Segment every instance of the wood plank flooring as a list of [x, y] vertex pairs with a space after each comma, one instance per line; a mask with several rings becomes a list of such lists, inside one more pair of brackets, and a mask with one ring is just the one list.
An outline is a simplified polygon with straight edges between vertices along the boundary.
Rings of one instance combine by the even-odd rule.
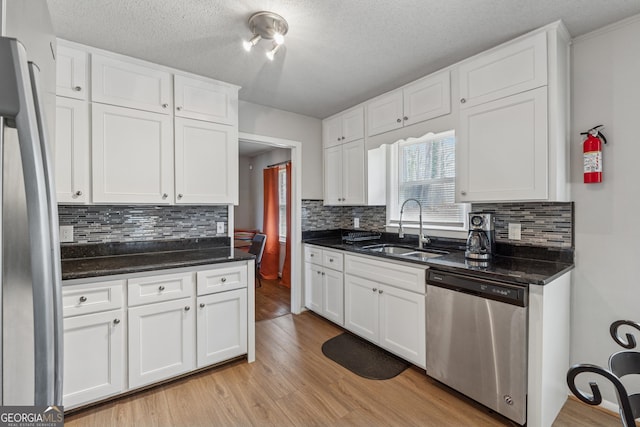
[[[290, 314], [256, 323], [256, 362], [251, 364], [241, 360], [104, 404], [68, 415], [64, 424], [69, 427], [93, 426], [274, 426], [511, 426], [509, 421], [427, 377], [422, 370], [412, 367], [393, 379], [378, 381], [361, 378], [324, 357], [320, 347], [326, 340], [341, 333], [342, 329], [309, 312], [296, 316]], [[569, 399], [554, 426], [621, 426], [620, 420], [604, 412]]]
[[255, 303], [255, 317], [256, 321], [266, 320], [281, 316], [290, 313], [290, 288], [280, 285], [278, 280], [273, 280], [261, 279], [262, 286], [256, 288]]

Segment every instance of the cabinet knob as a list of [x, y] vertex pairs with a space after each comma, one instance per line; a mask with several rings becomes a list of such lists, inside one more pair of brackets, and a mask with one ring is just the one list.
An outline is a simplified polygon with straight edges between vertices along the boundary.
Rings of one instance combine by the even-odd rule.
[[466, 191], [461, 191], [460, 194], [464, 196], [468, 194], [467, 193]]
[[165, 286], [163, 285], [161, 285], [158, 287], [159, 291], [163, 291], [165, 290]]
[[183, 196], [183, 194], [178, 194], [177, 197], [179, 199], [181, 199]]
[[183, 107], [181, 106], [179, 106], [175, 108], [179, 111], [181, 111]]
[[169, 105], [167, 103], [163, 103], [162, 106], [162, 108], [166, 109], [166, 107], [167, 109]]
[[163, 193], [162, 198], [163, 199], [167, 199], [168, 197], [168, 193]]
[[72, 88], [74, 89], [73, 90], [77, 92], [82, 91], [82, 87], [80, 86], [76, 86]]
[[85, 296], [81, 296], [79, 299], [80, 302], [83, 303], [87, 301], [87, 298]]
[[315, 272], [319, 275], [322, 273], [319, 271]]
[[325, 274], [325, 272], [322, 272], [322, 276], [326, 275]]
[[205, 304], [203, 303], [201, 303], [199, 304], [200, 308], [204, 308], [205, 306]]
[[190, 310], [190, 306], [185, 306], [184, 309], [185, 311], [189, 311]]
[[401, 123], [402, 120], [399, 118], [397, 119], [397, 123]]
[[342, 135], [341, 140], [345, 140], [345, 137], [343, 136]]
[[373, 288], [372, 291], [375, 292], [377, 291], [377, 288]]
[[77, 191], [73, 194], [77, 197], [82, 196], [83, 192], [82, 194], [82, 191], [79, 190]]
[[120, 319], [117, 318], [113, 320], [114, 325], [117, 325], [121, 322]]
[[466, 99], [465, 98], [461, 98], [460, 101], [460, 103], [464, 104], [465, 102], [466, 104]]
[[407, 121], [408, 119], [407, 115], [406, 117], [405, 115], [403, 118], [404, 121]]
[[378, 290], [378, 293], [381, 294], [383, 293], [383, 290]]
[[221, 280], [222, 283], [225, 283], [227, 281], [226, 277], [222, 277]]
[[314, 254], [312, 253], [311, 252], [310, 257], [314, 257]]
[[330, 257], [329, 262], [333, 262], [334, 260], [335, 259], [331, 258]]
[[340, 141], [341, 139], [341, 137], [337, 137], [337, 141]]

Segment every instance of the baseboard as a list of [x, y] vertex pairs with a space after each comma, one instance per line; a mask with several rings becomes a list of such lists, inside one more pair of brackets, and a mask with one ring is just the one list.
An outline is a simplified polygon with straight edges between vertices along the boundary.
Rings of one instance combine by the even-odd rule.
[[[595, 405], [595, 409], [599, 410], [609, 415], [614, 417], [619, 418], [619, 405], [616, 403], [608, 401], [603, 399], [600, 405], [596, 406]], [[568, 398], [583, 404], [585, 404], [577, 398], [571, 394]]]

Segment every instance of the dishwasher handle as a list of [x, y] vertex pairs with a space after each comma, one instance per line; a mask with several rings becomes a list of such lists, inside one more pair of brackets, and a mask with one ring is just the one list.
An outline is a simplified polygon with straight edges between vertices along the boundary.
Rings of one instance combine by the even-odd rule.
[[501, 302], [522, 307], [526, 307], [528, 303], [528, 290], [526, 286], [516, 285], [453, 273], [429, 269], [427, 276], [427, 284], [473, 295], [482, 298], [494, 300]]

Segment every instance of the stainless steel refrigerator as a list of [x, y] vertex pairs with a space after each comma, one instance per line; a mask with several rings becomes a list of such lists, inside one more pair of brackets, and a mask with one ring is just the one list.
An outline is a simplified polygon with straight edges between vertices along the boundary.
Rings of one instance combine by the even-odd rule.
[[2, 365], [0, 399], [1, 405], [62, 405], [62, 336], [61, 275], [57, 209], [50, 152], [52, 140], [47, 130], [55, 123], [55, 40], [45, 0], [0, 0], [0, 104], [0, 187], [1, 191], [0, 220], [1, 327], [2, 338], [0, 352]]

